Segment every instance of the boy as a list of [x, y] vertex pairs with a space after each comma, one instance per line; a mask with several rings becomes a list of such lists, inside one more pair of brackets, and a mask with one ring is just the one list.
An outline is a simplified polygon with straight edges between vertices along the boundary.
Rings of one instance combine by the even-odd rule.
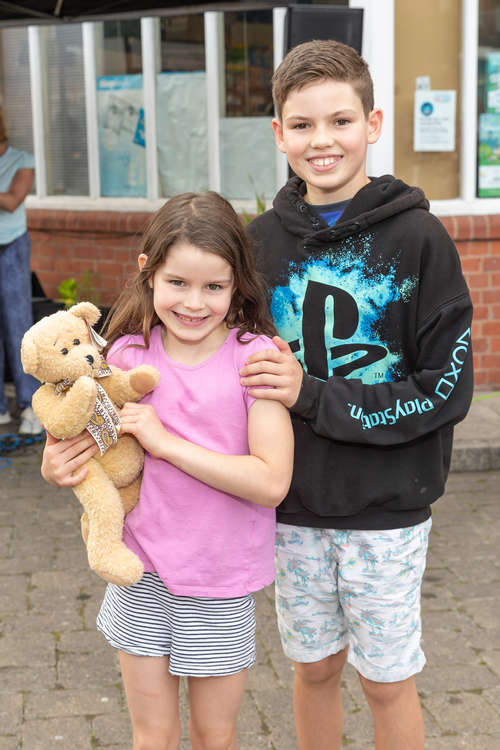
[[295, 174], [277, 194], [272, 208], [249, 225], [262, 271], [267, 279], [280, 352], [264, 351], [249, 357], [241, 379], [255, 398], [278, 398], [292, 411], [296, 447], [294, 476], [289, 494], [278, 509], [276, 596], [278, 620], [284, 651], [295, 662], [294, 709], [300, 750], [330, 750], [340, 748], [342, 732], [341, 675], [346, 659], [356, 668], [373, 715], [376, 750], [423, 750], [424, 728], [414, 677], [426, 661], [421, 649], [420, 590], [431, 520], [430, 504], [442, 495], [450, 461], [453, 425], [465, 417], [472, 397], [471, 303], [455, 248], [440, 222], [430, 214], [424, 193], [390, 176], [368, 178], [365, 164], [367, 147], [381, 136], [382, 112], [374, 107], [372, 81], [366, 64], [351, 47], [332, 41], [312, 41], [293, 48], [273, 75], [273, 95], [276, 111], [273, 127], [278, 148], [285, 153]]

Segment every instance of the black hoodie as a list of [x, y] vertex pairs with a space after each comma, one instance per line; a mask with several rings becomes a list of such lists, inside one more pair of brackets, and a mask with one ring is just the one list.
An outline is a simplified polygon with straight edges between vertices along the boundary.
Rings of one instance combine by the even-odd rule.
[[465, 417], [472, 397], [473, 369], [470, 335], [472, 306], [455, 247], [440, 221], [429, 213], [429, 205], [422, 191], [388, 175], [373, 179], [353, 197], [338, 223], [330, 228], [304, 199], [305, 185], [297, 176], [290, 179], [274, 200], [273, 208], [252, 221], [248, 230], [255, 243], [258, 265], [268, 284], [272, 314], [280, 336], [287, 341], [304, 368], [303, 386], [291, 413], [295, 437], [295, 466], [291, 489], [278, 509], [278, 521], [298, 525], [331, 528], [381, 529], [409, 527], [430, 517], [430, 504], [442, 495], [450, 464], [454, 425]]

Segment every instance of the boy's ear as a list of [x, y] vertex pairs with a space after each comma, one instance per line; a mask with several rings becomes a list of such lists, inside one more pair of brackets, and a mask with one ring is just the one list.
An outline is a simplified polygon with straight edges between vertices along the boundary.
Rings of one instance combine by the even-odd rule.
[[279, 118], [274, 117], [272, 121], [272, 126], [275, 137], [277, 147], [281, 152], [286, 153], [286, 150], [283, 139], [283, 133], [282, 124]]
[[383, 118], [383, 114], [381, 109], [377, 108], [372, 110], [369, 114], [367, 119], [368, 127], [368, 143], [371, 144], [377, 142], [381, 134]]

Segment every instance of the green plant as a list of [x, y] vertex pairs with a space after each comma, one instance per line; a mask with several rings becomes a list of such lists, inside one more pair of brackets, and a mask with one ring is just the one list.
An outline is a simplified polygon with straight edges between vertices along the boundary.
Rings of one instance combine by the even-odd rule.
[[[256, 205], [256, 211], [255, 215], [259, 215], [265, 212], [266, 210], [265, 200], [263, 194], [255, 193]], [[242, 210], [242, 216], [245, 224], [248, 224], [251, 220], [251, 216], [246, 212]]]
[[77, 303], [78, 300], [77, 295], [77, 283], [75, 278], [69, 278], [62, 281], [57, 288], [58, 297], [57, 301], [64, 303], [66, 309]]
[[98, 306], [100, 301], [99, 293], [96, 287], [95, 278], [95, 272], [87, 270], [82, 273], [81, 280], [77, 282], [74, 277], [62, 280], [57, 289], [58, 297], [58, 301], [63, 303], [67, 309], [81, 301], [89, 301]]

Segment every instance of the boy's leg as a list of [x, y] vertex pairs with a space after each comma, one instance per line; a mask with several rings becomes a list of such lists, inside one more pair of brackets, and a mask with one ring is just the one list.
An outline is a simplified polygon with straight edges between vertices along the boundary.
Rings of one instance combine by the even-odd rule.
[[190, 734], [193, 750], [237, 750], [237, 720], [246, 682], [247, 670], [243, 670], [235, 674], [218, 677], [188, 677], [190, 704]]
[[340, 684], [342, 670], [346, 660], [348, 635], [338, 591], [338, 567], [337, 560], [338, 546], [346, 540], [346, 532], [294, 526], [280, 523], [277, 528], [276, 543], [276, 606], [279, 628], [284, 652], [294, 663], [294, 707], [297, 736], [300, 750], [336, 750], [340, 748], [343, 721]]
[[421, 708], [414, 677], [396, 683], [378, 683], [368, 680], [360, 675], [360, 680], [374, 719], [375, 745], [376, 750], [424, 750], [424, 726]]
[[424, 750], [424, 729], [420, 704], [413, 676], [423, 668], [426, 659], [421, 648], [421, 623], [420, 600], [421, 584], [425, 566], [431, 518], [425, 522], [409, 528], [374, 531], [353, 531], [349, 544], [343, 548], [339, 561], [339, 596], [345, 603], [344, 610], [350, 633], [349, 661], [357, 670], [374, 719], [376, 750]]
[[295, 721], [299, 750], [336, 750], [341, 748], [343, 717], [341, 691], [340, 687], [342, 672], [347, 656], [347, 647], [341, 651], [317, 662], [305, 663], [294, 663], [294, 693], [293, 697]]
[[178, 750], [181, 734], [178, 705], [179, 678], [169, 673], [169, 657], [136, 656], [120, 651], [120, 664], [133, 731], [133, 750], [141, 750], [146, 747], [150, 750]]

